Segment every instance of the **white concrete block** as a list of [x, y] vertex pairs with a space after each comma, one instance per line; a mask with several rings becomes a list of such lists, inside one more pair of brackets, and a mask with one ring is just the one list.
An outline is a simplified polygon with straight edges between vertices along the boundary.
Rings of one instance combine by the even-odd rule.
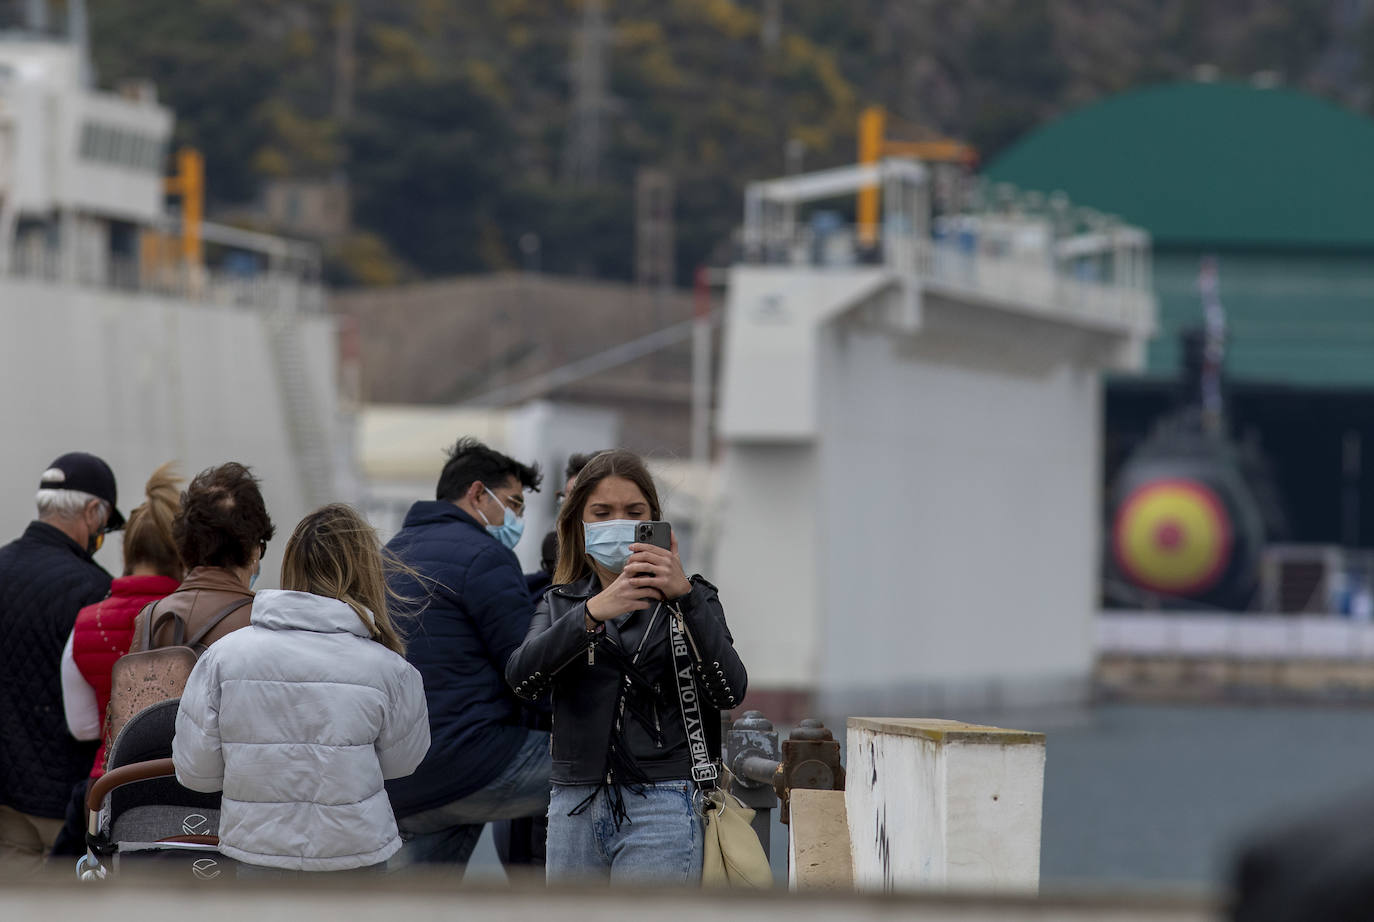
[[1045, 745], [1044, 734], [965, 724], [948, 720], [850, 718], [848, 726], [848, 777], [846, 797], [857, 889], [886, 891], [925, 888], [1031, 891], [1038, 890]]

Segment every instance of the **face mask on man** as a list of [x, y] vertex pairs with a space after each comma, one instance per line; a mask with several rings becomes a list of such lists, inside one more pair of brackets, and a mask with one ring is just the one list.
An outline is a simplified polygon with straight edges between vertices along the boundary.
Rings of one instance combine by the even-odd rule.
[[480, 509], [476, 510], [482, 517], [488, 531], [507, 548], [513, 550], [518, 543], [523, 533], [524, 521], [522, 517], [518, 516], [489, 489], [484, 486], [484, 490], [500, 505], [504, 512], [503, 523], [493, 526]]
[[88, 536], [87, 549], [88, 553], [93, 555], [99, 551], [103, 545], [105, 534], [105, 525], [108, 518], [102, 517], [101, 521], [94, 528]]
[[587, 553], [598, 563], [611, 572], [618, 573], [622, 571], [631, 553], [629, 547], [635, 540], [635, 526], [639, 523], [635, 520], [611, 520], [584, 524], [584, 542]]

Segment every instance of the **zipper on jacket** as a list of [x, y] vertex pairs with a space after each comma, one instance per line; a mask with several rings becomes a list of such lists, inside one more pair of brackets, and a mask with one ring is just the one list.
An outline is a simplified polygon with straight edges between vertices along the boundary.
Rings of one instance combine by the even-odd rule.
[[688, 628], [685, 617], [682, 613], [679, 607], [675, 613], [683, 632], [691, 647], [698, 665], [702, 665], [704, 662], [699, 649], [692, 634]]
[[656, 733], [655, 738], [655, 744], [656, 748], [662, 749], [664, 744], [664, 740], [657, 703], [658, 696], [661, 692], [660, 684], [655, 682], [654, 687], [655, 697], [651, 702], [651, 706], [654, 719], [654, 724]]
[[[551, 671], [550, 678], [556, 675], [573, 663], [583, 654], [581, 650], [575, 652]], [[589, 642], [588, 654], [589, 662], [593, 659], [592, 649], [594, 642]]]
[[587, 650], [587, 664], [590, 666], [595, 664], [595, 642], [589, 642]]

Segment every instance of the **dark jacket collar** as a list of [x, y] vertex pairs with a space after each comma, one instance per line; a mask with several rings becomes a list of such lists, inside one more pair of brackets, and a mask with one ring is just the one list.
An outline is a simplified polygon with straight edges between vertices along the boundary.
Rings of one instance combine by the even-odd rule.
[[65, 533], [53, 525], [41, 521], [33, 520], [26, 529], [23, 537], [28, 540], [45, 545], [68, 549], [87, 562], [95, 563], [92, 555], [74, 541]]
[[403, 524], [404, 528], [450, 521], [460, 521], [471, 525], [488, 535], [485, 526], [453, 503], [436, 499], [435, 501], [418, 501], [413, 504], [407, 514]]
[[581, 579], [565, 584], [553, 587], [552, 591], [567, 598], [579, 600], [590, 598], [600, 591], [595, 572]]

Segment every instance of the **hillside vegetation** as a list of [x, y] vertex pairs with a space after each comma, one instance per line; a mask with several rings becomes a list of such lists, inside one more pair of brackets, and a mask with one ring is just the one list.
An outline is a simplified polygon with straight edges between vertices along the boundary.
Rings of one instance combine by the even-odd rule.
[[743, 183], [783, 172], [788, 139], [801, 140], [807, 169], [852, 161], [857, 113], [867, 103], [883, 103], [906, 133], [922, 129], [970, 140], [988, 157], [1042, 121], [1100, 97], [1143, 84], [1189, 77], [1200, 64], [1241, 79], [1261, 70], [1359, 109], [1369, 107], [1374, 43], [1374, 4], [1333, 0], [651, 0], [605, 0], [605, 90], [595, 175], [574, 168], [568, 152], [575, 111], [574, 50], [583, 16], [581, 0], [101, 0], [91, 5], [94, 50], [100, 82], [151, 77], [178, 115], [177, 141], [200, 146], [207, 158], [212, 210], [251, 200], [266, 178], [347, 175], [353, 191], [355, 232], [330, 244], [331, 273], [338, 283], [374, 283], [517, 267], [521, 234], [540, 236], [542, 269], [622, 279], [632, 275], [634, 175], [639, 166], [667, 168], [676, 180], [677, 264], [680, 279], [715, 254], [739, 218]]

